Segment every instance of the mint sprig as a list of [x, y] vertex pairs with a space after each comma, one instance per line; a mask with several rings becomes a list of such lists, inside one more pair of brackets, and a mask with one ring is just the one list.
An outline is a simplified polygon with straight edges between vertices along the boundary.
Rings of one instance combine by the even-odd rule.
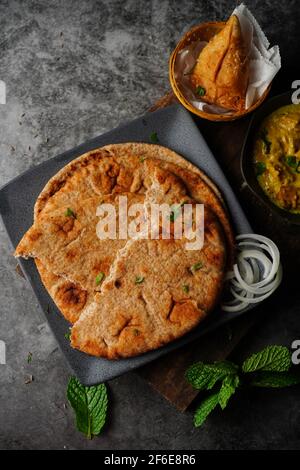
[[92, 439], [93, 436], [99, 435], [105, 423], [108, 403], [107, 392], [105, 384], [100, 384], [96, 386], [87, 387], [81, 384], [77, 378], [71, 377], [68, 384], [67, 393], [67, 397], [76, 415], [76, 419], [77, 429], [84, 434], [85, 434], [88, 439]]
[[271, 388], [280, 388], [300, 384], [300, 371], [290, 370], [292, 366], [290, 351], [285, 346], [273, 346], [269, 346], [257, 353], [253, 354], [239, 366], [229, 361], [218, 362], [211, 364], [205, 364], [201, 362], [196, 363], [189, 367], [185, 375], [186, 379], [195, 389], [205, 391], [212, 390], [212, 394], [208, 395], [201, 403], [196, 410], [194, 417], [194, 425], [197, 427], [201, 426], [212, 411], [219, 405], [223, 411], [231, 398], [240, 386], [247, 386]]

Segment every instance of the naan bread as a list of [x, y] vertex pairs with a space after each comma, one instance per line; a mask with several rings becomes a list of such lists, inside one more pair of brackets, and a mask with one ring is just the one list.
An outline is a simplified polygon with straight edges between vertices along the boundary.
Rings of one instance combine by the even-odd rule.
[[199, 87], [204, 88], [204, 95], [200, 98], [209, 103], [213, 103], [227, 109], [238, 111], [245, 109], [245, 100], [248, 83], [249, 73], [249, 63], [246, 50], [242, 36], [239, 21], [237, 17], [233, 14], [227, 22], [224, 28], [217, 34], [213, 37], [200, 53], [191, 76], [191, 82], [195, 90]]
[[[185, 195], [185, 199], [206, 204], [206, 212], [210, 214], [216, 225], [222, 251], [223, 266], [219, 273], [222, 280], [227, 251], [227, 263], [232, 263], [234, 247], [233, 235], [226, 210], [220, 194], [208, 177], [180, 156], [166, 148], [156, 145], [130, 143], [110, 145], [85, 154], [68, 164], [49, 181], [36, 201], [34, 215], [34, 224], [24, 236], [16, 250], [16, 256], [34, 257], [43, 283], [65, 317], [72, 323], [77, 322], [81, 315], [86, 317], [88, 309], [96, 311], [95, 304], [112, 273], [120, 254], [128, 249], [124, 240], [99, 240], [96, 235], [96, 207], [102, 202], [111, 202], [117, 204], [119, 196], [127, 194], [130, 202], [144, 202], [146, 195], [156, 197], [160, 196], [171, 205]], [[95, 279], [99, 272], [103, 272], [106, 277], [102, 284], [96, 286]], [[107, 351], [103, 354], [108, 357], [123, 356], [119, 345], [118, 352]], [[222, 287], [222, 282], [215, 282], [216, 289], [219, 293]], [[178, 329], [178, 337], [185, 332], [183, 326]], [[69, 207], [75, 217], [65, 215]], [[155, 240], [155, 244], [167, 244], [165, 240]], [[211, 296], [211, 306], [216, 300], [217, 294]], [[152, 241], [141, 242], [141, 249]], [[157, 191], [153, 190], [154, 179], [156, 181]], [[199, 320], [205, 315], [198, 312]], [[124, 356], [128, 356], [128, 352], [124, 351]], [[131, 355], [137, 354], [132, 350]]]
[[[92, 355], [114, 359], [136, 355], [159, 347], [183, 335], [202, 321], [215, 305], [222, 289], [226, 256], [223, 233], [215, 215], [206, 208], [205, 217], [204, 246], [197, 250], [190, 250], [186, 248], [187, 239], [129, 240], [126, 245], [118, 254], [111, 268], [111, 275], [104, 281], [101, 293], [97, 294], [94, 301], [83, 312], [71, 331], [71, 346]], [[186, 197], [186, 189], [179, 179], [165, 170], [158, 169], [155, 173], [151, 190], [146, 193], [146, 200], [159, 203], [165, 199], [170, 205]]]

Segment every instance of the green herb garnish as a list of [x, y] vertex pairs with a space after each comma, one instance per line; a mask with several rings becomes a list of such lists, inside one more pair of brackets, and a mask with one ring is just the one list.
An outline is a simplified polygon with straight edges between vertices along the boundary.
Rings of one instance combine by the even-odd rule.
[[143, 283], [144, 279], [144, 277], [142, 276], [136, 276], [135, 280], [135, 284], [139, 284]]
[[67, 208], [66, 213], [65, 211], [65, 216], [70, 217], [76, 218], [76, 216], [72, 209], [71, 208]]
[[29, 352], [27, 358], [27, 362], [28, 364], [32, 362], [32, 354], [33, 353]]
[[171, 212], [169, 216], [169, 220], [172, 222], [174, 222], [181, 213], [181, 207], [185, 204], [189, 202], [186, 200], [180, 203], [181, 204], [173, 205], [171, 207]]
[[270, 153], [271, 145], [271, 141], [268, 140], [268, 135], [266, 129], [263, 129], [260, 134], [260, 137], [262, 141], [263, 147], [263, 151], [265, 154], [269, 154]]
[[150, 135], [150, 139], [152, 143], [157, 143], [159, 139], [158, 138], [157, 132], [152, 132]]
[[103, 280], [105, 276], [106, 275], [102, 272], [100, 272], [96, 277], [95, 279], [96, 285], [99, 285]]
[[76, 415], [76, 419], [77, 429], [84, 434], [89, 439], [96, 435], [99, 435], [105, 423], [106, 419], [108, 403], [107, 390], [105, 384], [100, 384], [96, 386], [87, 387], [82, 385], [77, 378], [71, 377], [68, 384], [67, 393], [67, 397]]
[[194, 425], [197, 427], [202, 425], [208, 416], [218, 405], [223, 409], [226, 407], [230, 399], [240, 386], [249, 386], [273, 388], [278, 388], [295, 385], [300, 383], [300, 370], [290, 370], [292, 366], [291, 355], [289, 351], [286, 347], [276, 345], [267, 347], [260, 352], [252, 355], [240, 366], [229, 361], [217, 362], [213, 364], [205, 364], [202, 362], [198, 362], [189, 367], [185, 375], [188, 382], [197, 390], [208, 391], [214, 389], [212, 394], [205, 398], [197, 409], [194, 418]]
[[66, 340], [70, 341], [71, 337], [71, 333], [69, 332], [67, 333], [65, 333], [64, 336]]
[[206, 93], [206, 92], [205, 88], [204, 88], [200, 86], [199, 85], [196, 89], [196, 94], [200, 96], [204, 96]]
[[256, 162], [255, 167], [257, 177], [258, 176], [262, 175], [266, 170], [266, 164], [263, 162]]
[[184, 284], [182, 287], [183, 292], [186, 294], [190, 293], [189, 292], [189, 285]]
[[285, 157], [285, 162], [286, 160], [287, 165], [293, 168], [295, 168], [297, 165], [297, 157], [292, 155], [289, 155]]
[[145, 156], [141, 156], [139, 159], [139, 160], [142, 164], [145, 160], [147, 158]]
[[172, 222], [174, 222], [177, 218], [181, 212], [181, 204], [179, 205], [180, 204], [171, 206], [171, 211], [169, 216], [169, 220]]
[[190, 267], [190, 271], [193, 273], [194, 273], [199, 270], [203, 267], [203, 263], [201, 262], [197, 262], [199, 263], [196, 263]]
[[133, 331], [134, 336], [139, 336], [140, 332], [139, 330], [135, 328]]
[[289, 155], [285, 157], [285, 161], [287, 165], [293, 169], [296, 173], [300, 173], [300, 161], [298, 161], [297, 157], [292, 155]]

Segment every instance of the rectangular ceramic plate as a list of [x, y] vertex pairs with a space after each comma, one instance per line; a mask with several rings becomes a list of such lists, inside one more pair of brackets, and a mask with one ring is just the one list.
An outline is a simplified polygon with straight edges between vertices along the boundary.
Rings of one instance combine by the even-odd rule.
[[[32, 223], [33, 217], [33, 207], [39, 193], [50, 178], [65, 165], [78, 156], [95, 148], [108, 144], [134, 141], [139, 142], [149, 142], [151, 133], [157, 132], [160, 144], [170, 148], [182, 155], [203, 170], [214, 181], [221, 191], [230, 211], [236, 233], [250, 233], [251, 229], [244, 213], [222, 171], [188, 112], [178, 105], [174, 105], [169, 107], [146, 115], [53, 158], [29, 170], [12, 181], [0, 190], [0, 212], [13, 247], [17, 245], [22, 236]], [[227, 322], [241, 314], [231, 314], [215, 311], [197, 328], [182, 338], [166, 346], [148, 353], [133, 358], [114, 361], [92, 357], [71, 348], [64, 335], [68, 332], [69, 325], [63, 318], [41, 283], [40, 279], [33, 260], [19, 260], [22, 268], [32, 287], [53, 332], [60, 346], [76, 376], [86, 385], [90, 385], [106, 381], [126, 372], [141, 366], [181, 346], [198, 338], [205, 333]]]

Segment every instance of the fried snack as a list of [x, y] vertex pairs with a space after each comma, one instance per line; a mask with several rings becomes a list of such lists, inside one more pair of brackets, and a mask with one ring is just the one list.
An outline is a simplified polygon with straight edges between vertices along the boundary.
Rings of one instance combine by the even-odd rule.
[[203, 101], [220, 106], [229, 110], [241, 111], [245, 109], [245, 100], [249, 75], [249, 62], [245, 45], [242, 37], [240, 25], [237, 16], [233, 15], [229, 19], [223, 29], [213, 37], [200, 53], [191, 76], [191, 82], [196, 94], [200, 95]]

